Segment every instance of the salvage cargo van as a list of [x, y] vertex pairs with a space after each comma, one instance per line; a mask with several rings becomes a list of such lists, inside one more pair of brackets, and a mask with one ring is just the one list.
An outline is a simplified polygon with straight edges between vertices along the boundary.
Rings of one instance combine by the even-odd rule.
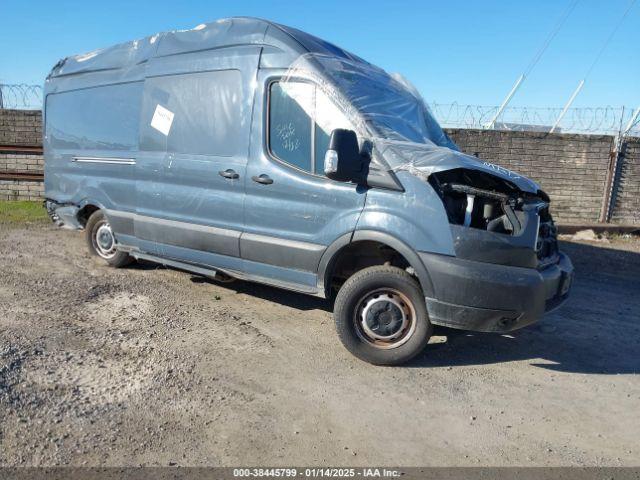
[[506, 169], [461, 153], [440, 127], [415, 88], [400, 75], [392, 75], [341, 48], [292, 28], [254, 18], [231, 18], [183, 31], [167, 32], [59, 61], [46, 79], [44, 114], [45, 189], [49, 214], [58, 225], [85, 230], [89, 251], [118, 268], [139, 258], [226, 281], [236, 277], [334, 300], [334, 315], [339, 338], [352, 354], [374, 364], [394, 365], [405, 362], [424, 350], [435, 325], [487, 332], [507, 332], [530, 324], [567, 299], [573, 271], [570, 260], [558, 249], [548, 196], [532, 181]]

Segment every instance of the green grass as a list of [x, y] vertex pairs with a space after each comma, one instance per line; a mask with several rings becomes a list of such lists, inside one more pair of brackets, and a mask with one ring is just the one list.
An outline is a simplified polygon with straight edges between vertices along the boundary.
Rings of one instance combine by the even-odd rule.
[[46, 210], [40, 201], [0, 201], [0, 223], [24, 223], [43, 222], [47, 221], [48, 217]]

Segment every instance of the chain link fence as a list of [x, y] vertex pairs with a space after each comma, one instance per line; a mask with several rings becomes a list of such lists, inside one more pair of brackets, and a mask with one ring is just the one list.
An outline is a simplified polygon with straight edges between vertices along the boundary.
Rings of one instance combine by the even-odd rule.
[[[633, 114], [633, 109], [624, 107], [606, 107], [569, 108], [555, 131], [569, 133], [616, 134], [627, 125]], [[429, 103], [432, 112], [443, 127], [475, 129], [485, 129], [498, 110], [499, 106], [486, 106], [451, 103], [439, 103], [434, 101]], [[562, 112], [562, 107], [543, 108], [535, 107], [506, 107], [496, 121], [492, 129], [518, 131], [532, 131], [549, 132]], [[13, 109], [40, 110], [42, 106], [42, 87], [38, 85], [16, 84], [10, 85], [0, 84], [0, 108]], [[631, 136], [640, 136], [640, 117], [628, 133]]]

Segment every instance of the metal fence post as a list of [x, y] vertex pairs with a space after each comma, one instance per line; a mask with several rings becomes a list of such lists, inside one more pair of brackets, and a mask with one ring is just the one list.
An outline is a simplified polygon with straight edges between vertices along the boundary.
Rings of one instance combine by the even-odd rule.
[[616, 188], [618, 167], [621, 155], [622, 143], [620, 135], [614, 136], [614, 138], [607, 171], [603, 196], [603, 200], [599, 220], [600, 223], [609, 223], [612, 211], [612, 205], [615, 200], [614, 192]]
[[620, 121], [620, 131], [614, 140], [614, 150], [610, 153], [611, 157], [605, 187], [606, 189], [600, 218], [600, 222], [609, 223], [614, 212], [617, 194], [621, 179], [619, 173], [622, 170], [625, 159], [625, 152], [627, 144], [625, 140], [637, 120], [640, 116], [640, 106], [634, 111], [628, 123], [624, 129], [622, 127], [624, 120], [625, 109], [623, 106]]
[[605, 185], [605, 189], [602, 207], [599, 221], [602, 223], [609, 223], [613, 214], [615, 207], [616, 199], [620, 181], [621, 181], [619, 173], [621, 171], [625, 157], [626, 144], [625, 139], [629, 133], [640, 113], [640, 107], [633, 112], [630, 120], [625, 128], [623, 128], [625, 113], [625, 107], [623, 106], [621, 111], [619, 131], [614, 140], [613, 149], [610, 153], [610, 158]]

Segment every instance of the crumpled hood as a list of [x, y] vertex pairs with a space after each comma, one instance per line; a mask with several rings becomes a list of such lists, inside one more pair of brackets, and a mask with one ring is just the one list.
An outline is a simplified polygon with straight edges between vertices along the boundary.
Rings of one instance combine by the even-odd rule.
[[407, 171], [419, 177], [428, 178], [432, 173], [459, 168], [478, 170], [501, 178], [512, 183], [525, 192], [536, 194], [540, 188], [538, 184], [530, 179], [505, 168], [463, 153], [444, 147], [439, 147], [434, 144], [426, 144], [380, 139], [374, 140], [375, 149], [394, 172]]

